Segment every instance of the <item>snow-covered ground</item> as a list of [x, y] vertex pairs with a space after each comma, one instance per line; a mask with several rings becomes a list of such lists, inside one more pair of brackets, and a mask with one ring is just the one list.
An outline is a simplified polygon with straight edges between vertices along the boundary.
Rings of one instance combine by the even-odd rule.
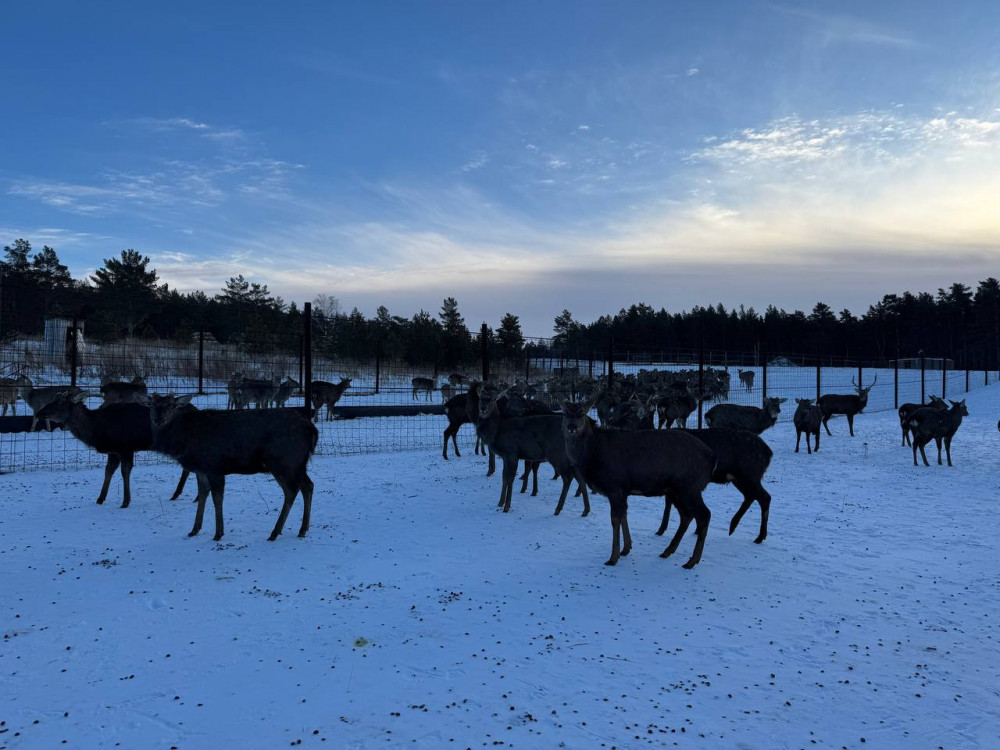
[[269, 477], [231, 477], [227, 486], [225, 539], [212, 543], [212, 520], [191, 540], [193, 486], [183, 501], [167, 502], [179, 472], [173, 465], [143, 465], [133, 473], [133, 506], [121, 511], [117, 478], [106, 506], [94, 506], [101, 469], [22, 472], [0, 476], [0, 558], [4, 582], [0, 608], [0, 748], [419, 747], [625, 748], [674, 746], [753, 748], [997, 748], [1000, 735], [1000, 565], [996, 550], [1000, 387], [971, 392], [968, 417], [953, 443], [955, 467], [914, 468], [892, 411], [863, 414], [851, 439], [844, 418], [835, 419], [818, 455], [793, 454], [794, 432], [786, 421], [764, 435], [776, 452], [765, 484], [774, 496], [767, 541], [753, 545], [760, 514], [753, 508], [732, 538], [725, 531], [741, 497], [732, 487], [710, 486], [705, 498], [714, 515], [702, 563], [691, 572], [681, 569], [695, 541], [691, 533], [673, 559], [658, 558], [667, 540], [653, 536], [663, 505], [654, 498], [632, 500], [633, 553], [613, 568], [603, 566], [611, 545], [606, 500], [597, 497], [591, 517], [579, 518], [579, 499], [554, 518], [558, 484], [544, 480], [537, 498], [515, 495], [511, 514], [498, 513], [499, 477], [485, 478], [485, 461], [471, 453], [444, 463], [437, 442], [421, 451], [313, 458], [310, 470], [317, 487], [309, 537], [295, 538], [302, 506], [293, 508], [284, 537], [268, 544], [281, 493]]

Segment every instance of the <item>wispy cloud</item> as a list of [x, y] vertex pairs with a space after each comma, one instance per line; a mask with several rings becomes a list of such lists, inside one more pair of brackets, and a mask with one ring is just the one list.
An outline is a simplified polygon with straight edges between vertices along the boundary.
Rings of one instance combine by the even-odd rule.
[[781, 13], [806, 19], [812, 22], [826, 43], [840, 42], [866, 44], [902, 48], [913, 48], [921, 46], [917, 41], [893, 30], [883, 28], [864, 20], [845, 15], [822, 12], [809, 7], [794, 7], [783, 5], [770, 5], [772, 9]]
[[486, 151], [476, 150], [472, 155], [463, 165], [458, 168], [458, 172], [471, 172], [482, 168], [488, 164], [490, 160], [490, 158]]
[[157, 132], [164, 132], [176, 130], [185, 131], [193, 131], [202, 137], [215, 140], [229, 140], [246, 138], [246, 134], [238, 128], [222, 128], [185, 117], [161, 118], [144, 117], [132, 119], [126, 122]]

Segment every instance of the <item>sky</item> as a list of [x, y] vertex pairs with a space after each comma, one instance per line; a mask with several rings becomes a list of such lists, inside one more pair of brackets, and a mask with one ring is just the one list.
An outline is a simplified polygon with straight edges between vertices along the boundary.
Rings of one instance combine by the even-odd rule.
[[217, 292], [228, 278], [241, 273], [289, 301], [307, 302], [323, 292], [371, 316], [379, 304], [406, 318], [453, 295], [471, 328], [517, 313], [527, 335], [551, 335], [553, 318], [567, 307], [583, 323], [640, 301], [675, 312], [705, 303], [810, 310], [817, 300], [861, 314], [885, 293], [926, 290], [1000, 274], [1000, 4], [993, 2], [511, 2], [81, 3], [39, 1], [5, 7], [0, 62], [0, 244], [21, 237], [54, 247], [75, 276], [82, 278], [127, 247], [149, 255], [162, 280], [183, 291]]

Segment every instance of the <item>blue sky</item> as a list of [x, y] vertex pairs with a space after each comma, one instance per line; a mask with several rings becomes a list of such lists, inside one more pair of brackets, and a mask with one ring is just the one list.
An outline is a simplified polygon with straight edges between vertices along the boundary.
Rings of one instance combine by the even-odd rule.
[[930, 289], [1000, 274], [1000, 4], [993, 2], [696, 2], [20, 3], [4, 9], [4, 52], [0, 60], [0, 243], [19, 237], [53, 245], [78, 277], [127, 247], [144, 252], [171, 286], [212, 292], [240, 272], [289, 300], [305, 301], [325, 292], [371, 315], [380, 303], [407, 317], [421, 307], [436, 312], [444, 296], [456, 296], [470, 326], [518, 313], [528, 334], [545, 335], [564, 306], [584, 321], [639, 301], [676, 310], [712, 303], [810, 309], [817, 300], [860, 313], [886, 292]]

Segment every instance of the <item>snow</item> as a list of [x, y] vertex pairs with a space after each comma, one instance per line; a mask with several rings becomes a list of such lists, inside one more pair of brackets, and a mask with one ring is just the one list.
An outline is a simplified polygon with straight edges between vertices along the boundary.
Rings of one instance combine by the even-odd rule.
[[93, 505], [104, 472], [96, 468], [0, 475], [0, 563], [4, 572], [0, 658], [0, 747], [396, 747], [636, 748], [674, 746], [762, 748], [841, 747], [994, 748], [1000, 735], [1000, 644], [996, 456], [1000, 387], [969, 393], [969, 414], [954, 441], [954, 467], [914, 467], [891, 410], [859, 415], [852, 439], [843, 418], [834, 419], [817, 455], [793, 454], [794, 432], [786, 421], [763, 435], [776, 452], [764, 484], [773, 496], [768, 539], [754, 546], [759, 516], [755, 505], [731, 538], [725, 532], [741, 497], [732, 487], [709, 486], [705, 500], [714, 513], [703, 560], [692, 572], [681, 569], [695, 542], [692, 529], [673, 558], [658, 558], [669, 537], [654, 537], [663, 505], [655, 498], [634, 498], [630, 514], [635, 549], [614, 568], [604, 566], [611, 544], [606, 499], [594, 497], [592, 516], [580, 519], [581, 502], [570, 498], [561, 517], [552, 516], [560, 484], [543, 479], [538, 498], [515, 495], [511, 514], [497, 512], [500, 476], [485, 477], [485, 461], [463, 447], [462, 459], [441, 460], [439, 439], [446, 420], [436, 417], [436, 438], [420, 451], [315, 457], [309, 470], [316, 484], [312, 529], [304, 540], [295, 537], [302, 504], [298, 501], [278, 542], [268, 543], [281, 495], [270, 477], [231, 477], [227, 485], [225, 538], [213, 544], [211, 513], [199, 537], [185, 538], [193, 520], [192, 485], [181, 502], [167, 502], [180, 470], [169, 464], [141, 465], [133, 472], [133, 505], [120, 511], [121, 485], [116, 478], [106, 506]]

